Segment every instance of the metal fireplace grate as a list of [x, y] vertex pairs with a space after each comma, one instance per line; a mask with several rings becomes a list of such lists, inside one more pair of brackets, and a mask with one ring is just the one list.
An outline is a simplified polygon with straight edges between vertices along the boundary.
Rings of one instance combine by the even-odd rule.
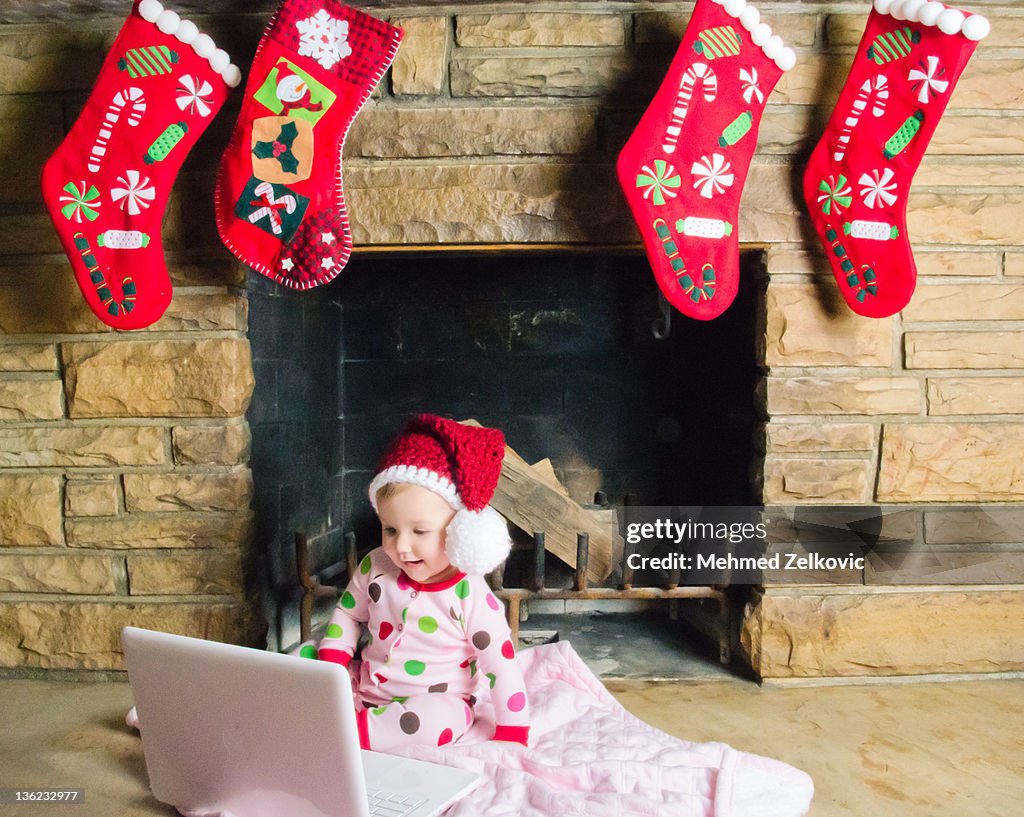
[[[535, 532], [532, 541], [532, 560], [530, 576], [523, 587], [505, 587], [506, 567], [505, 563], [486, 577], [494, 593], [506, 604], [506, 615], [514, 640], [518, 643], [521, 606], [524, 601], [540, 600], [666, 600], [677, 603], [683, 600], [708, 599], [717, 602], [717, 615], [713, 624], [719, 647], [719, 658], [722, 664], [730, 663], [730, 608], [725, 586], [679, 586], [680, 572], [676, 570], [669, 572], [662, 585], [634, 586], [634, 569], [627, 564], [633, 549], [628, 543], [624, 545], [621, 563], [621, 580], [616, 587], [588, 587], [589, 538], [586, 533], [578, 533], [575, 572], [573, 586], [568, 588], [550, 588], [545, 586], [545, 532]], [[311, 555], [306, 534], [298, 531], [295, 535], [296, 563], [299, 583], [302, 590], [300, 609], [300, 630], [302, 642], [310, 638], [314, 604], [317, 599], [328, 597], [337, 598], [349, 577], [355, 574], [359, 560], [356, 536], [352, 532], [345, 536], [345, 559], [315, 574], [311, 568]]]

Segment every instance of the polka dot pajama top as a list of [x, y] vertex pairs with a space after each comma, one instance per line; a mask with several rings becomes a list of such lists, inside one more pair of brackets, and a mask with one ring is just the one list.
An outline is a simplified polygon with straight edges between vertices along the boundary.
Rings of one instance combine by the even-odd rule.
[[459, 573], [449, 580], [425, 585], [408, 578], [379, 547], [364, 557], [335, 610], [318, 649], [318, 657], [348, 666], [355, 652], [362, 623], [368, 627], [370, 640], [362, 651], [355, 692], [357, 716], [364, 748], [384, 749], [389, 745], [430, 742], [439, 745], [459, 738], [472, 722], [472, 706], [485, 682], [489, 687], [497, 721], [494, 739], [528, 743], [529, 710], [523, 677], [515, 660], [515, 651], [502, 606], [481, 577]]

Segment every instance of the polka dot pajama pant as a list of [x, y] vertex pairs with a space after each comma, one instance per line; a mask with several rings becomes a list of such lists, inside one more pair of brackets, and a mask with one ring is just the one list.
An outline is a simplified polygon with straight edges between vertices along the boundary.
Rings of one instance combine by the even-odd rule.
[[461, 696], [437, 693], [417, 695], [377, 706], [371, 705], [356, 693], [355, 702], [361, 747], [379, 751], [387, 751], [393, 748], [415, 744], [438, 746], [453, 742], [464, 734], [473, 721], [473, 710]]

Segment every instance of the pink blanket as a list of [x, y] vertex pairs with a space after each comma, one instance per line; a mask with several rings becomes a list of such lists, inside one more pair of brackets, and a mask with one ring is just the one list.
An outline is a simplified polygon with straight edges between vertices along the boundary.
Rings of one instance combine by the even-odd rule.
[[476, 705], [478, 720], [458, 744], [439, 748], [412, 747], [399, 754], [481, 772], [486, 781], [447, 812], [448, 817], [576, 817], [798, 817], [806, 812], [814, 790], [810, 776], [784, 763], [735, 750], [722, 743], [695, 743], [679, 740], [647, 724], [627, 712], [603, 686], [566, 641], [523, 650], [518, 655], [530, 695], [532, 722], [529, 748], [487, 740], [493, 723], [486, 699]]
[[[809, 807], [814, 787], [809, 775], [784, 763], [735, 750], [723, 743], [694, 743], [676, 739], [629, 714], [605, 688], [566, 641], [522, 650], [518, 655], [530, 696], [532, 722], [529, 748], [487, 739], [493, 730], [493, 714], [486, 696], [476, 705], [477, 721], [457, 744], [440, 747], [411, 747], [396, 754], [476, 771], [482, 774], [485, 782], [446, 812], [447, 817], [732, 817], [801, 817]], [[136, 726], [133, 709], [127, 721]]]

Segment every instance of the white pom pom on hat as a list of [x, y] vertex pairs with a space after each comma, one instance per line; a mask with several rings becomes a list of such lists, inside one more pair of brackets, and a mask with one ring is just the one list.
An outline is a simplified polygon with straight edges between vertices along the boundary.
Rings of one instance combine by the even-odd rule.
[[490, 505], [478, 512], [463, 510], [457, 511], [447, 530], [446, 550], [449, 561], [465, 573], [473, 575], [484, 575], [499, 566], [508, 556], [511, 545], [507, 524], [502, 516]]
[[386, 453], [369, 487], [369, 499], [377, 511], [377, 492], [387, 484], [413, 484], [427, 489], [444, 498], [456, 513], [446, 532], [446, 556], [456, 568], [468, 574], [483, 575], [498, 567], [512, 549], [506, 521], [489, 505], [497, 485], [504, 453], [504, 436], [500, 430], [461, 424], [449, 419], [423, 414], [411, 420]]

